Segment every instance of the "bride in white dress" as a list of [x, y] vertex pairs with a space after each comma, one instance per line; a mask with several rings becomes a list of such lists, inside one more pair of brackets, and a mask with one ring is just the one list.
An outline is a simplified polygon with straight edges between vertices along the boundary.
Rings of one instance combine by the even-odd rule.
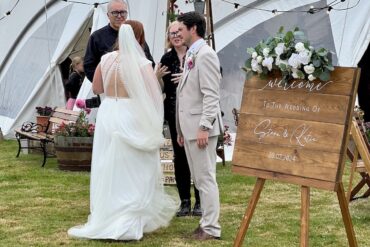
[[71, 237], [94, 239], [136, 240], [142, 239], [144, 233], [153, 231], [161, 227], [167, 226], [175, 213], [179, 203], [164, 191], [161, 177], [162, 177], [159, 153], [159, 148], [163, 141], [162, 129], [163, 123], [163, 100], [159, 84], [152, 69], [150, 61], [146, 59], [142, 50], [136, 40], [131, 26], [123, 24], [119, 31], [119, 51], [114, 51], [103, 56], [100, 63], [95, 72], [93, 86], [94, 93], [100, 93], [104, 92], [106, 96], [100, 105], [97, 115], [93, 149], [90, 188], [90, 213], [86, 224], [69, 229], [68, 233]]

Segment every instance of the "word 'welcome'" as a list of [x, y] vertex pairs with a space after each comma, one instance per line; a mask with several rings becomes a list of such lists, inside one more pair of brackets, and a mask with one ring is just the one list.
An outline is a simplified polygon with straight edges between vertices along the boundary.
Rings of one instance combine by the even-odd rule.
[[320, 82], [318, 83], [307, 81], [294, 81], [290, 83], [287, 83], [280, 79], [274, 79], [276, 80], [271, 80], [267, 82], [265, 86], [258, 90], [263, 90], [266, 88], [280, 88], [286, 91], [286, 90], [295, 89], [308, 89], [309, 92], [318, 91], [319, 91], [332, 82], [333, 81], [328, 81], [324, 83]]

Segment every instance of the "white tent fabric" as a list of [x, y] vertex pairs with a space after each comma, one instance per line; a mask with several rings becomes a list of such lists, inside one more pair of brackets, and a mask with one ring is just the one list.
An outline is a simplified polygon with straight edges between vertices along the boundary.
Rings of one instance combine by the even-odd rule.
[[[24, 121], [33, 120], [36, 106], [61, 106], [65, 104], [63, 86], [58, 65], [69, 55], [87, 24], [93, 15], [92, 30], [96, 30], [108, 23], [106, 15], [106, 4], [99, 5], [95, 10], [93, 4], [107, 2], [102, 0], [79, 0], [90, 5], [68, 3], [60, 0], [21, 0], [11, 14], [0, 21], [0, 127], [7, 138], [14, 138], [13, 129], [20, 126]], [[270, 12], [261, 11], [249, 8], [260, 8], [272, 10], [307, 10], [309, 6], [322, 7], [334, 1], [332, 0], [242, 0], [228, 1], [240, 3], [242, 7], [235, 11], [233, 5], [221, 0], [212, 0], [212, 6], [216, 47], [223, 69], [223, 78], [221, 96], [221, 105], [225, 115], [225, 123], [231, 127], [231, 131], [235, 130], [231, 111], [232, 107], [239, 108], [245, 75], [240, 69], [247, 58], [246, 47], [254, 46], [257, 41], [275, 33], [281, 25], [288, 29], [297, 26], [304, 31], [315, 47], [327, 47], [335, 52], [334, 61], [341, 66], [356, 66], [367, 48], [370, 41], [370, 0], [356, 0], [336, 1], [335, 9], [342, 9], [357, 5], [356, 7], [343, 11], [332, 10], [329, 15], [323, 11], [315, 14], [301, 13], [279, 13], [275, 15]], [[154, 58], [158, 62], [164, 51], [167, 0], [128, 0], [130, 18], [143, 22], [147, 41]], [[0, 15], [11, 9], [18, 0], [1, 0], [0, 5]], [[184, 0], [176, 1], [182, 13], [193, 10], [192, 4], [186, 4]], [[90, 94], [90, 84], [85, 82], [80, 94], [85, 97]], [[45, 11], [45, 1], [47, 6]]]
[[[106, 13], [106, 1], [86, 0], [79, 1], [87, 4], [70, 3], [58, 0], [47, 0], [27, 1], [21, 0], [13, 11], [0, 22], [0, 34], [1, 38], [0, 47], [0, 72], [0, 127], [6, 138], [14, 138], [13, 129], [20, 126], [24, 121], [35, 120], [35, 106], [65, 106], [64, 91], [60, 69], [58, 65], [70, 54], [75, 44], [80, 37], [83, 29], [93, 14], [93, 31], [108, 24]], [[165, 15], [166, 1], [143, 1], [127, 0], [131, 19], [137, 19], [144, 23], [149, 46], [153, 52], [153, 56], [158, 58], [163, 54], [165, 34]], [[0, 2], [0, 13], [5, 13], [15, 5], [16, 0], [6, 0]], [[101, 4], [94, 10], [93, 4], [97, 2]], [[154, 36], [159, 33], [164, 34], [155, 39]]]
[[[9, 134], [9, 130], [34, 117], [35, 107], [41, 105], [51, 105], [55, 106], [65, 104], [63, 84], [62, 85], [60, 71], [57, 65], [65, 52], [68, 53], [72, 48], [71, 43], [78, 33], [80, 27], [86, 20], [90, 9], [85, 6], [79, 6], [73, 7], [70, 5], [57, 4], [49, 7], [47, 13], [48, 15], [47, 20], [41, 17], [35, 19], [30, 26], [25, 25], [26, 30], [21, 29], [24, 35], [12, 53], [9, 62], [5, 64], [0, 77], [1, 103], [1, 111], [0, 122], [5, 135]], [[75, 26], [75, 29], [66, 28], [67, 24]], [[24, 9], [19, 7], [20, 10]]]

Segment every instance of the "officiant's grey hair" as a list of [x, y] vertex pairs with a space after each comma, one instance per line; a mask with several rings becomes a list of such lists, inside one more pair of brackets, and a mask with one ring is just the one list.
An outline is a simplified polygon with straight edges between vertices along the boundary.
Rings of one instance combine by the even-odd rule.
[[107, 11], [109, 12], [111, 8], [111, 5], [114, 3], [123, 3], [127, 8], [128, 6], [128, 5], [126, 1], [124, 0], [110, 0], [107, 6]]

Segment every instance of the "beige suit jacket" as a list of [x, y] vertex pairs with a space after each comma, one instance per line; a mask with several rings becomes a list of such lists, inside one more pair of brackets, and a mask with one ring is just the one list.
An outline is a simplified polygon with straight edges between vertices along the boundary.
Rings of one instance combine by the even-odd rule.
[[194, 67], [189, 70], [187, 66], [187, 61], [185, 61], [185, 68], [183, 77], [177, 89], [176, 114], [176, 126], [178, 135], [190, 140], [197, 139], [197, 133], [201, 125], [205, 126], [210, 128], [209, 135], [210, 137], [220, 135], [223, 131], [223, 127], [219, 102], [220, 96], [220, 82], [221, 78], [220, 71], [220, 64], [216, 53], [212, 48], [205, 44], [195, 52]]

